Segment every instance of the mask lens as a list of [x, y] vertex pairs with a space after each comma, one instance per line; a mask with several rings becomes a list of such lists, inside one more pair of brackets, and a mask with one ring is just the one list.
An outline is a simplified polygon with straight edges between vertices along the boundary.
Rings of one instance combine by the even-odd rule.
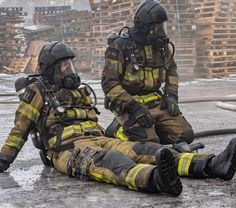
[[76, 74], [75, 71], [73, 64], [71, 59], [67, 59], [63, 61], [62, 61], [59, 66], [61, 74], [63, 77], [70, 75], [74, 75]]
[[164, 22], [165, 23], [160, 23], [152, 24], [150, 27], [149, 31], [149, 35], [154, 37], [159, 38], [166, 37], [166, 23]]

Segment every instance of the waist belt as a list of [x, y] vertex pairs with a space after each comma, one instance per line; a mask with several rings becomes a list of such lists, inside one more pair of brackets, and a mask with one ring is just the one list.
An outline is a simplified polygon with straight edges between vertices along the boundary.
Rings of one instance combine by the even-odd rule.
[[[95, 129], [95, 128], [97, 125], [97, 123], [96, 122], [88, 121], [87, 122], [83, 122], [79, 124], [72, 125], [65, 127], [64, 128], [61, 134], [61, 138], [60, 136], [61, 141], [63, 141], [67, 139], [72, 137], [73, 136], [83, 136], [81, 135], [87, 136], [89, 135], [100, 136], [102, 135], [100, 131]], [[57, 144], [58, 136], [59, 135], [56, 135], [48, 140], [49, 147], [52, 148]]]
[[136, 95], [132, 96], [135, 100], [136, 101], [140, 103], [147, 103], [153, 101], [159, 100], [161, 99], [161, 95], [156, 92], [152, 93], [151, 93], [147, 95]]

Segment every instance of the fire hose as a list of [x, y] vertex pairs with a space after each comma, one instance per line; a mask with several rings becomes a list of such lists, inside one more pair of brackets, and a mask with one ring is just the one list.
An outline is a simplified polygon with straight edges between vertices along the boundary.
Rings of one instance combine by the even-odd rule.
[[[228, 103], [223, 103], [226, 102], [236, 102], [236, 97], [232, 97], [228, 96], [230, 97], [210, 97], [194, 98], [190, 98], [180, 99], [179, 102], [181, 104], [191, 103], [204, 102], [217, 102], [216, 105], [216, 107], [232, 111], [236, 111], [236, 105]], [[210, 130], [195, 132], [194, 134], [195, 138], [205, 137], [210, 136], [222, 135], [227, 134], [236, 134], [236, 128], [230, 128], [226, 129], [220, 129]], [[0, 104], [16, 104], [20, 102], [17, 100], [11, 100], [7, 99], [9, 100], [0, 100]], [[16, 98], [17, 94], [15, 93], [2, 93], [1, 95], [0, 93], [0, 97], [11, 97], [15, 96]], [[104, 97], [97, 97], [98, 102], [96, 103], [99, 105], [103, 105], [103, 103]]]

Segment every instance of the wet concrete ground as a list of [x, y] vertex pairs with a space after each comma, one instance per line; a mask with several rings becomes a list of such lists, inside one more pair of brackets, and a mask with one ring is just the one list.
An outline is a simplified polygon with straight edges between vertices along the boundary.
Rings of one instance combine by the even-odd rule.
[[[59, 173], [55, 169], [43, 166], [39, 158], [38, 152], [33, 146], [31, 141], [29, 140], [7, 172], [0, 174], [0, 208], [4, 207], [8, 208], [15, 207], [53, 207], [58, 208], [65, 207], [104, 208], [102, 207], [127, 208], [145, 208], [162, 207], [166, 208], [199, 207], [229, 207], [236, 208], [236, 175], [231, 181], [227, 182], [217, 179], [210, 179], [198, 180], [186, 178], [182, 178], [183, 188], [182, 194], [176, 198], [168, 196], [164, 194], [149, 194], [127, 190], [127, 189], [108, 184], [91, 181], [85, 182], [70, 178]], [[216, 107], [214, 102], [209, 102], [205, 103], [201, 103], [181, 104], [180, 107], [187, 120], [191, 123], [195, 131], [199, 131], [215, 129], [232, 128], [236, 128], [236, 113], [231, 111], [224, 110]], [[224, 96], [236, 94], [236, 78], [228, 78], [219, 80], [199, 80], [192, 82], [185, 82], [180, 85], [180, 98], [197, 97]], [[1, 126], [0, 139], [0, 146], [2, 145], [12, 125], [15, 111], [16, 105], [6, 105], [0, 104], [0, 122]], [[236, 137], [236, 135], [224, 135], [220, 136], [207, 137], [199, 140], [205, 143], [206, 147], [201, 152], [217, 154], [222, 151], [232, 137]], [[101, 112], [100, 121], [105, 128], [112, 119], [110, 112], [102, 109], [102, 106], [98, 106]], [[98, 84], [93, 87], [101, 94], [100, 86]], [[12, 90], [6, 87], [5, 91]]]

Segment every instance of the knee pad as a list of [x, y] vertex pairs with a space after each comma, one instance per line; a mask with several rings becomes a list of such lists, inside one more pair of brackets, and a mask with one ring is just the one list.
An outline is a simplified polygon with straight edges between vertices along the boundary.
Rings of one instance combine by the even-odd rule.
[[126, 170], [135, 165], [135, 162], [128, 157], [117, 151], [111, 150], [102, 150], [95, 156], [94, 161], [95, 165], [98, 167], [100, 167], [108, 169], [113, 172], [116, 176], [118, 176], [120, 175], [122, 171]]

